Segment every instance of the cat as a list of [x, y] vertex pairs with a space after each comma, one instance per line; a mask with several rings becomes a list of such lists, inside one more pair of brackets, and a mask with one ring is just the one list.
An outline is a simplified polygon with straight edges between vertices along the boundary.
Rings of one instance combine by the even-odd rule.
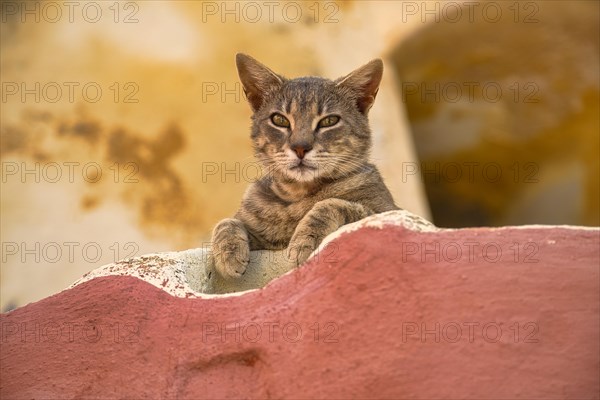
[[376, 166], [369, 162], [371, 135], [367, 115], [376, 97], [383, 71], [383, 61], [375, 59], [345, 76], [334, 81], [318, 77], [287, 79], [277, 74], [251, 57], [241, 53], [236, 55], [236, 63], [243, 90], [253, 112], [251, 134], [254, 153], [266, 173], [248, 188], [234, 217], [221, 220], [213, 230], [211, 249], [216, 271], [226, 279], [235, 279], [243, 276], [249, 261], [249, 250], [287, 249], [287, 255], [297, 266], [301, 265], [318, 246], [324, 237], [346, 224], [360, 220], [372, 214], [398, 209]]

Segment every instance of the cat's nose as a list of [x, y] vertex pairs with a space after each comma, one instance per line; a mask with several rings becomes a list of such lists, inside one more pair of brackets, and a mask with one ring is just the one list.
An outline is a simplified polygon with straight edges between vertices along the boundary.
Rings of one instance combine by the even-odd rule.
[[305, 143], [301, 144], [299, 144], [292, 146], [292, 149], [300, 159], [303, 159], [306, 153], [310, 151], [312, 148], [309, 144]]

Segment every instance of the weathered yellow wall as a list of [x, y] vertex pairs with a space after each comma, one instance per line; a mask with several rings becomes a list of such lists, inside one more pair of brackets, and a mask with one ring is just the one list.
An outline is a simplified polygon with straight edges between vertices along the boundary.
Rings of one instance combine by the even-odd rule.
[[[1, 67], [2, 92], [1, 127], [3, 177], [1, 198], [2, 230], [1, 307], [37, 300], [63, 288], [93, 268], [126, 256], [196, 247], [209, 239], [211, 227], [220, 219], [234, 214], [247, 183], [244, 178], [254, 176], [249, 138], [250, 110], [241, 93], [234, 62], [235, 52], [247, 52], [285, 76], [320, 75], [335, 79], [376, 57], [385, 57], [401, 38], [423, 25], [417, 17], [400, 24], [401, 2], [277, 2], [271, 18], [269, 6], [259, 1], [260, 17], [243, 2], [146, 1], [118, 3], [118, 16], [112, 2], [80, 2], [73, 10], [73, 22], [69, 20], [69, 8], [61, 2], [2, 2]], [[385, 78], [370, 117], [375, 137], [374, 160], [380, 165], [399, 205], [427, 217], [428, 209], [420, 181], [403, 179], [398, 172], [398, 162], [415, 162], [412, 144], [391, 65], [386, 58]], [[40, 102], [30, 93], [21, 101], [21, 83], [31, 90], [39, 82]], [[239, 171], [221, 178], [222, 167]], [[39, 174], [20, 175], [23, 169], [37, 169]], [[102, 97], [94, 103], [95, 87], [102, 89]], [[61, 19], [49, 3], [58, 4], [62, 11]], [[55, 84], [64, 91], [55, 103]], [[95, 9], [98, 4], [103, 12], [96, 23]], [[216, 164], [220, 170], [214, 175], [206, 175]], [[72, 101], [69, 97], [69, 85], [74, 88]], [[63, 175], [54, 182], [57, 169]], [[225, 95], [221, 88], [235, 91]], [[33, 14], [23, 13], [25, 5]], [[81, 93], [86, 84], [89, 92]]]
[[[430, 24], [400, 44], [393, 56], [421, 162], [427, 170], [439, 170], [439, 174], [426, 176], [426, 186], [435, 222], [441, 226], [507, 225], [530, 223], [600, 225], [599, 170], [600, 133], [599, 74], [599, 3], [594, 1], [540, 1], [536, 2], [490, 2], [499, 6], [502, 16], [497, 19], [491, 7], [486, 18], [481, 16], [482, 6], [474, 10], [473, 19], [463, 18], [455, 22], [450, 9], [438, 23]], [[463, 14], [468, 15], [468, 7], [463, 7]]]

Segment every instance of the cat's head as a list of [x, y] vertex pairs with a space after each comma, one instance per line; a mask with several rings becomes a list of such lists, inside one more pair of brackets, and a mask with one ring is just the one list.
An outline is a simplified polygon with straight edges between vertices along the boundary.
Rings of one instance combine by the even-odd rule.
[[297, 182], [311, 182], [317, 179], [337, 179], [362, 167], [367, 161], [371, 143], [371, 136], [368, 124], [367, 114], [375, 99], [383, 71], [382, 61], [378, 59], [372, 61], [349, 74], [334, 81], [317, 77], [287, 79], [275, 73], [251, 57], [237, 53], [236, 60], [239, 75], [247, 98], [253, 111], [252, 137], [255, 154], [267, 171], [275, 177]]

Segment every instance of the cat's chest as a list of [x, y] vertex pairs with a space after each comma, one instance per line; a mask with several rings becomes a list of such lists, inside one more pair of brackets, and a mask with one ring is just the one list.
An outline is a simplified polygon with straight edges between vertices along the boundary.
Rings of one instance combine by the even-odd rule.
[[[289, 189], [284, 193], [292, 196], [287, 197], [282, 195], [282, 191], [270, 190], [268, 195], [264, 196], [262, 202], [263, 210], [268, 216], [295, 226], [319, 201], [335, 197], [340, 198], [345, 198], [346, 192], [340, 184], [334, 184], [326, 187], [322, 187], [313, 192], [302, 192], [294, 193]], [[272, 201], [275, 197], [279, 201]]]
[[297, 201], [287, 201], [279, 197], [272, 191], [256, 185], [250, 187], [243, 200], [241, 209], [239, 211], [239, 216], [244, 222], [248, 226], [255, 232], [260, 232], [260, 236], [272, 241], [276, 241], [291, 236], [295, 228], [300, 221], [310, 210], [318, 200], [312, 196], [308, 196]]
[[317, 201], [317, 199], [311, 197], [299, 201], [287, 203], [269, 202], [265, 202], [263, 205], [263, 211], [268, 218], [273, 218], [273, 222], [278, 221], [291, 225], [295, 225], [310, 211]]
[[274, 201], [267, 201], [263, 199], [258, 200], [254, 197], [250, 202], [246, 202], [238, 214], [239, 218], [243, 221], [249, 231], [267, 248], [282, 248], [286, 246], [300, 221], [310, 210], [314, 205], [314, 201], [305, 200], [298, 202], [287, 204]]
[[326, 187], [322, 187], [311, 193], [302, 193], [298, 195], [289, 188], [282, 189], [264, 185], [252, 185], [246, 194], [241, 207], [238, 216], [255, 236], [259, 237], [264, 242], [272, 245], [287, 244], [299, 223], [319, 201], [334, 197], [344, 198], [348, 188], [344, 184], [345, 190], [336, 185], [330, 185]]

